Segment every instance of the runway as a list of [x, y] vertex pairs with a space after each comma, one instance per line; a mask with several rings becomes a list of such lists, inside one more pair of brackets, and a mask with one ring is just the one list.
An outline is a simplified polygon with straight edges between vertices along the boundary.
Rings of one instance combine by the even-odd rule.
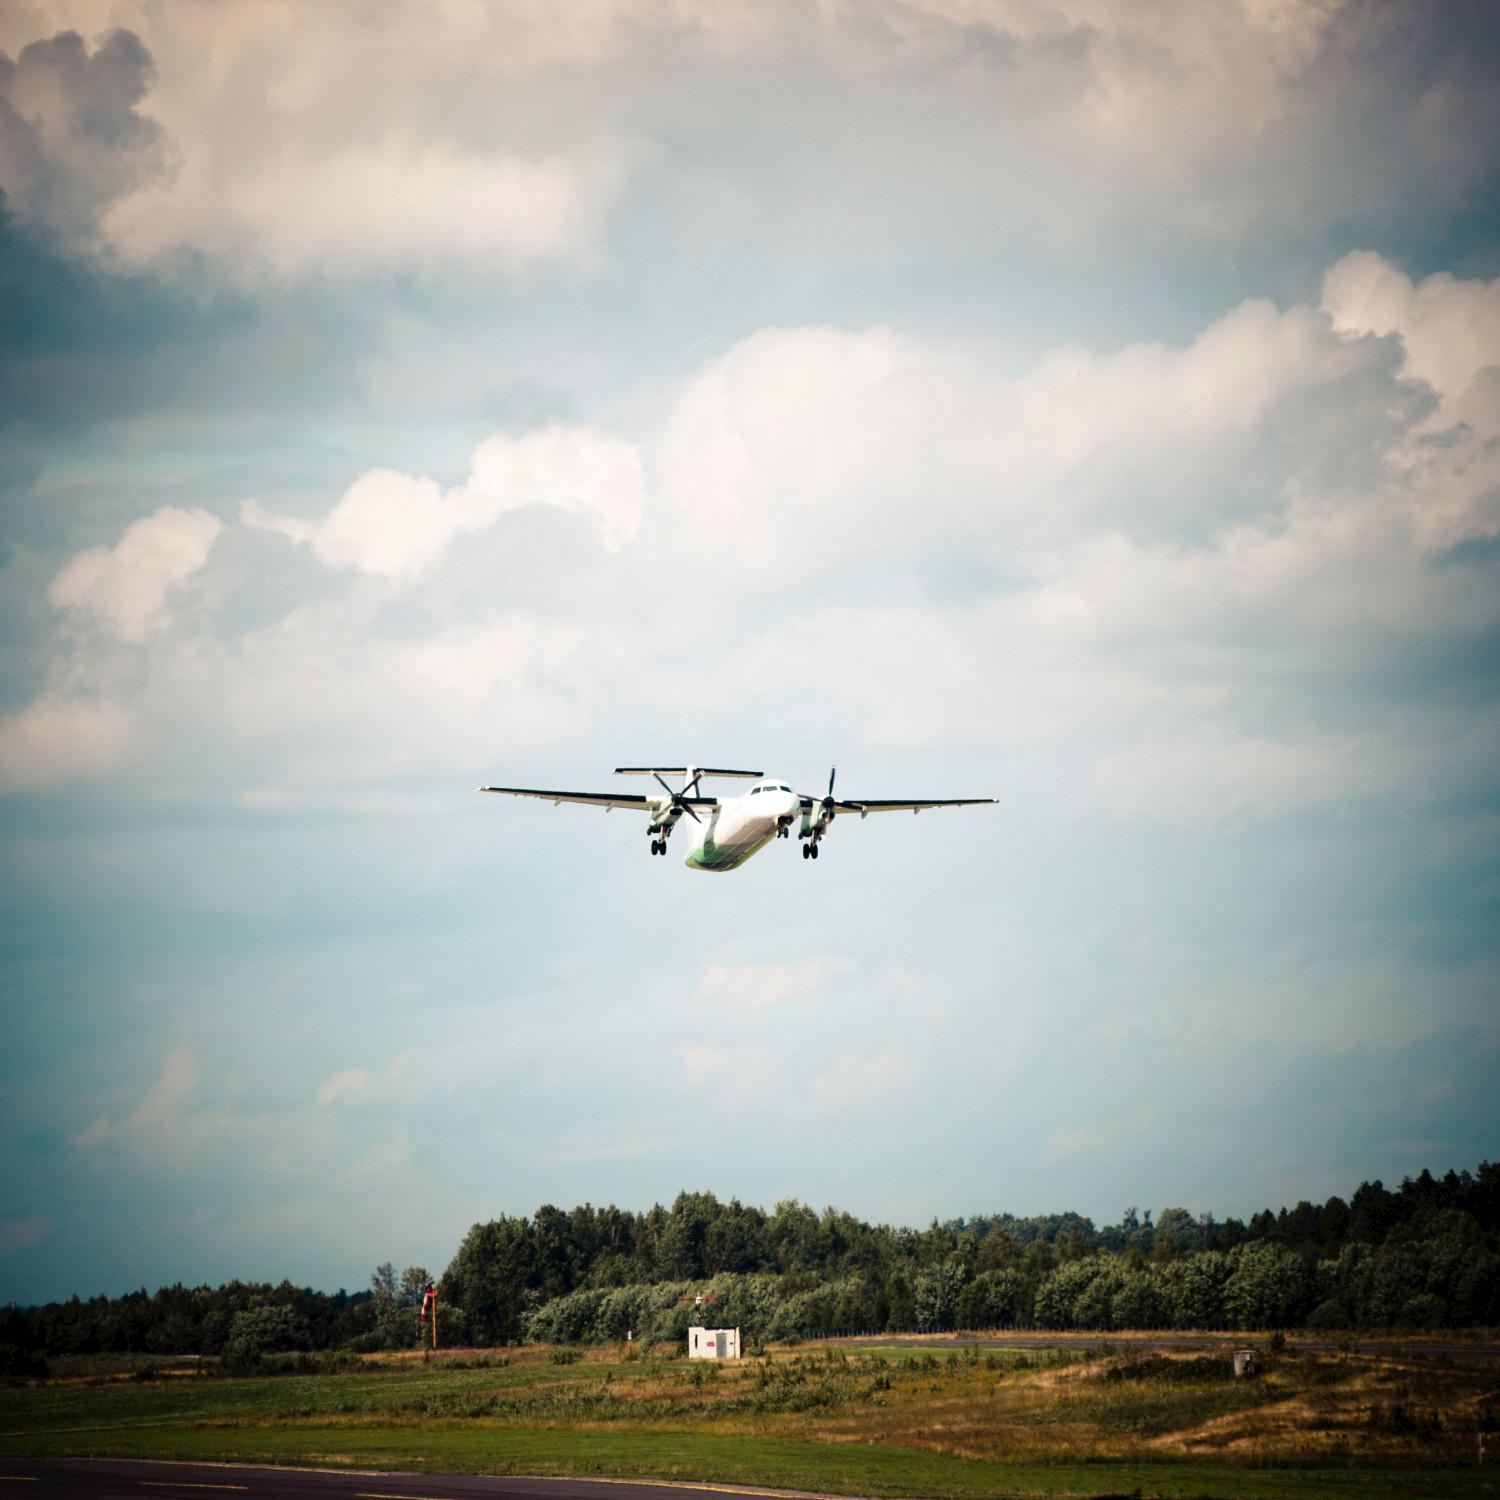
[[761, 1496], [792, 1500], [799, 1492], [694, 1482], [423, 1474], [371, 1471], [339, 1471], [282, 1467], [176, 1463], [111, 1459], [0, 1460], [0, 1500], [31, 1500], [35, 1497], [67, 1497], [71, 1500], [249, 1500], [257, 1496], [280, 1500], [498, 1500], [669, 1500], [672, 1495]]

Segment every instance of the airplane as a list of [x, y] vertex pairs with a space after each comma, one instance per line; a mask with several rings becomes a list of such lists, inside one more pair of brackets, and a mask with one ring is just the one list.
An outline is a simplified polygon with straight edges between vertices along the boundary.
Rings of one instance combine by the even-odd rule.
[[[618, 808], [647, 812], [651, 854], [665, 856], [670, 833], [685, 816], [699, 826], [684, 863], [691, 869], [719, 872], [734, 870], [776, 838], [788, 838], [795, 823], [804, 859], [818, 859], [820, 845], [838, 813], [858, 813], [862, 819], [874, 812], [910, 810], [914, 815], [931, 808], [995, 804], [996, 798], [876, 800], [834, 799], [835, 767], [830, 773], [827, 794], [820, 798], [796, 792], [785, 782], [764, 776], [760, 771], [696, 767], [620, 767], [615, 775], [654, 777], [663, 793], [639, 794], [593, 793], [481, 785], [481, 792], [597, 806], [609, 811]], [[757, 783], [742, 795], [722, 798], [699, 794], [699, 783], [706, 777], [750, 780]], [[664, 776], [683, 776], [682, 789], [674, 791]]]

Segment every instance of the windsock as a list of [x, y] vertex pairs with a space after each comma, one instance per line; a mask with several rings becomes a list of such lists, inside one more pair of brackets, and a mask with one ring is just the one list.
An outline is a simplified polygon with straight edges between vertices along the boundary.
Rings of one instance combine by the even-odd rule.
[[424, 1292], [420, 1312], [420, 1321], [424, 1323], [429, 1321], [434, 1312], [437, 1295], [435, 1287], [429, 1285]]

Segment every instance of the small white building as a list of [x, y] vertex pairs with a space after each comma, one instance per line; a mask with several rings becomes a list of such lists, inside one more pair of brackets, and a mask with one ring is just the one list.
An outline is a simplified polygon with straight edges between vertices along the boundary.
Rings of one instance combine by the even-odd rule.
[[739, 1328], [727, 1329], [708, 1329], [698, 1325], [688, 1329], [688, 1358], [693, 1359], [736, 1359], [741, 1357]]

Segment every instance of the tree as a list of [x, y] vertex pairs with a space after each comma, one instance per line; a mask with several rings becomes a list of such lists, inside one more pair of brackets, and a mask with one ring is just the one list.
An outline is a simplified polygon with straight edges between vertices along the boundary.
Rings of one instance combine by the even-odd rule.
[[1167, 1262], [1203, 1247], [1200, 1226], [1188, 1210], [1178, 1207], [1167, 1207], [1162, 1210], [1156, 1221], [1154, 1240], [1151, 1253], [1157, 1261]]
[[1203, 1251], [1175, 1260], [1162, 1268], [1160, 1283], [1164, 1304], [1163, 1313], [1165, 1321], [1172, 1327], [1182, 1329], [1213, 1329], [1223, 1326], [1225, 1319], [1223, 1292], [1231, 1267], [1229, 1256], [1216, 1251]]
[[922, 1330], [944, 1331], [953, 1329], [959, 1294], [965, 1279], [965, 1268], [957, 1256], [951, 1256], [941, 1264], [919, 1272], [915, 1278], [913, 1291], [914, 1309], [917, 1326]]
[[1229, 1322], [1241, 1329], [1281, 1328], [1299, 1326], [1310, 1309], [1314, 1283], [1306, 1263], [1299, 1256], [1277, 1243], [1262, 1241], [1245, 1245], [1232, 1253], [1236, 1263], [1224, 1286], [1224, 1307]]
[[225, 1365], [231, 1369], [252, 1369], [266, 1353], [306, 1348], [308, 1331], [306, 1324], [289, 1305], [262, 1301], [236, 1314], [231, 1324], [230, 1335], [222, 1356]]

